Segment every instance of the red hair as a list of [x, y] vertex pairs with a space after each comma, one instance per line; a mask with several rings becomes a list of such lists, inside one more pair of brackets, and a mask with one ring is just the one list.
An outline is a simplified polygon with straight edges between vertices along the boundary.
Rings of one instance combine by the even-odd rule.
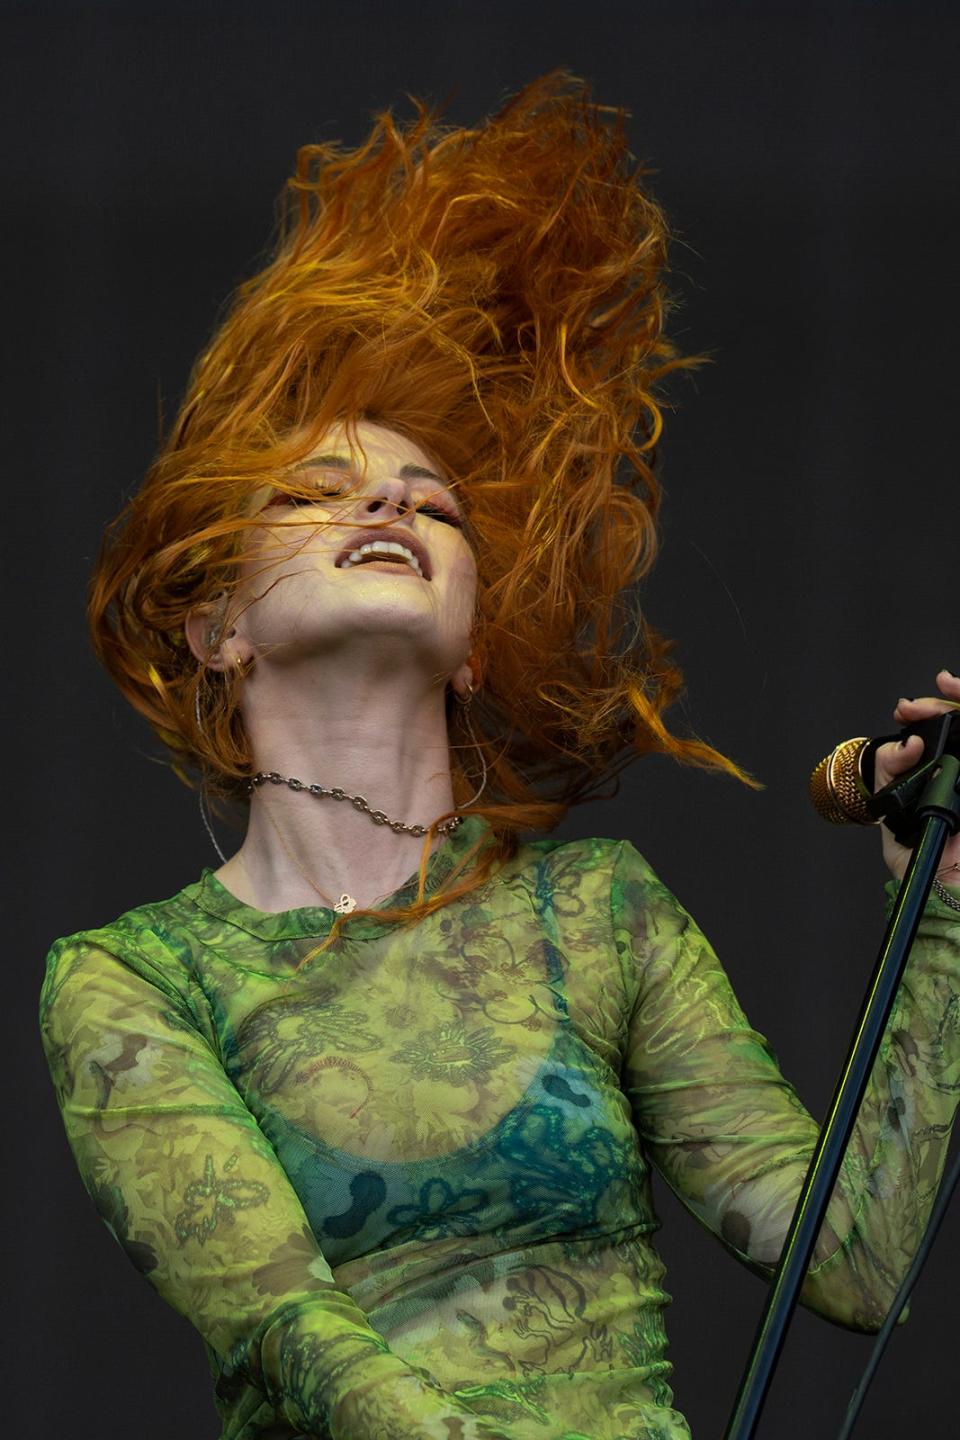
[[[697, 365], [665, 339], [667, 223], [627, 150], [623, 111], [593, 104], [587, 84], [562, 70], [535, 80], [477, 129], [450, 128], [420, 101], [405, 126], [385, 111], [359, 148], [305, 144], [284, 193], [271, 260], [237, 290], [209, 346], [195, 363], [181, 408], [138, 494], [109, 529], [93, 576], [89, 612], [95, 649], [112, 677], [172, 752], [179, 775], [194, 767], [227, 793], [254, 770], [237, 702], [241, 682], [198, 666], [184, 638], [185, 616], [236, 582], [246, 535], [278, 474], [309, 454], [331, 425], [365, 418], [402, 432], [440, 461], [466, 509], [480, 576], [475, 651], [483, 685], [472, 712], [490, 773], [484, 803], [471, 808], [490, 820], [494, 841], [464, 881], [402, 913], [415, 919], [482, 882], [525, 830], [551, 830], [570, 805], [592, 797], [637, 754], [657, 752], [761, 786], [711, 745], [670, 733], [662, 716], [683, 690], [671, 643], [647, 624], [632, 589], [654, 562], [659, 491], [652, 469], [665, 405], [656, 386], [668, 372]], [[456, 705], [448, 709], [455, 800], [462, 805], [476, 788], [476, 767]]]

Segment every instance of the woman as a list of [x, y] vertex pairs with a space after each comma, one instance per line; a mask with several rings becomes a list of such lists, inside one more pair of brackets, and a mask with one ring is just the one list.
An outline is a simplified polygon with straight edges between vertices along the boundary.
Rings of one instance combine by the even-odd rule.
[[[358, 151], [304, 147], [273, 259], [241, 291], [194, 374], [178, 418], [141, 491], [106, 540], [91, 590], [92, 633], [109, 672], [170, 748], [180, 774], [194, 766], [208, 790], [250, 806], [240, 850], [176, 895], [53, 946], [41, 998], [41, 1030], [69, 1141], [93, 1202], [135, 1266], [203, 1335], [226, 1440], [289, 1436], [674, 1440], [689, 1433], [669, 1391], [651, 1166], [741, 1261], [768, 1276], [778, 1255], [817, 1130], [742, 1013], [708, 941], [628, 840], [551, 841], [543, 833], [638, 753], [656, 751], [758, 783], [706, 744], [672, 736], [661, 718], [682, 683], [664, 642], [623, 598], [652, 562], [658, 493], [650, 465], [661, 425], [655, 383], [682, 361], [663, 337], [666, 224], [629, 167], [621, 114], [610, 121], [573, 77], [550, 74], [475, 131], [443, 130], [425, 110], [403, 131], [386, 114]], [[804, 1303], [853, 1329], [878, 1327], [917, 1244], [944, 1163], [960, 1050], [953, 1023], [960, 966], [960, 887], [937, 882], [804, 1289]], [[901, 726], [960, 702], [960, 680], [941, 671], [935, 696], [897, 704]], [[920, 740], [877, 752], [877, 785], [917, 763]], [[884, 828], [882, 853], [896, 878], [909, 857]], [[960, 866], [958, 838], [944, 852], [942, 879]]]

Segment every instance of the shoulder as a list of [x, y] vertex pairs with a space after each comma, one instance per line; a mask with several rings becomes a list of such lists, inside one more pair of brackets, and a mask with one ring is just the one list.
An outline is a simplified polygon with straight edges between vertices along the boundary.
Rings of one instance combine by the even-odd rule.
[[649, 862], [629, 839], [593, 836], [564, 841], [547, 837], [535, 839], [520, 846], [517, 855], [518, 862], [525, 868], [580, 877], [585, 880], [598, 876], [604, 877], [611, 888], [637, 887], [665, 888]]
[[511, 874], [536, 888], [561, 886], [568, 889], [579, 889], [609, 882], [622, 841], [600, 837], [591, 837], [563, 840], [548, 836], [537, 836], [520, 844], [509, 868]]
[[65, 984], [78, 981], [83, 975], [103, 974], [120, 968], [138, 975], [164, 993], [170, 1000], [190, 1003], [193, 977], [192, 950], [185, 936], [189, 894], [194, 885], [166, 900], [139, 905], [101, 926], [85, 929], [54, 939], [47, 954], [41, 991], [41, 1008], [48, 1004]]
[[653, 906], [667, 904], [675, 906], [677, 902], [644, 856], [629, 839], [591, 836], [565, 841], [547, 837], [535, 839], [519, 847], [513, 869], [515, 877], [543, 898], [562, 891], [568, 898], [575, 895], [585, 902], [591, 902], [616, 921], [625, 909], [638, 913]]

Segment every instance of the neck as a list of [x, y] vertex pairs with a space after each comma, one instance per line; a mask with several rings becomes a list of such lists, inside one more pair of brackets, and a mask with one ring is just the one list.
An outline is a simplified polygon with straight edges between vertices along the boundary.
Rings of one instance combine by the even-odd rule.
[[[453, 806], [443, 687], [417, 687], [412, 676], [339, 676], [335, 684], [317, 670], [299, 675], [280, 673], [260, 664], [245, 683], [243, 714], [256, 768], [364, 796], [372, 809], [384, 811], [390, 820], [426, 826]], [[291, 791], [288, 787], [265, 784], [253, 793], [247, 832], [241, 848], [215, 874], [240, 901], [269, 912], [314, 905], [334, 905], [345, 892], [355, 899], [358, 908], [373, 905], [403, 885], [419, 867], [425, 837], [399, 833], [376, 823], [350, 803]], [[432, 841], [431, 850], [444, 841], [442, 836]]]

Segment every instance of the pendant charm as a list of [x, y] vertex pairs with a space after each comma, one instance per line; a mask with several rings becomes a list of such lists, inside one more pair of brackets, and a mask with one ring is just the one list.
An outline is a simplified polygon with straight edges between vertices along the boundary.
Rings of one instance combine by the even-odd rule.
[[352, 912], [356, 907], [356, 900], [345, 892], [334, 907], [335, 912], [344, 914]]

